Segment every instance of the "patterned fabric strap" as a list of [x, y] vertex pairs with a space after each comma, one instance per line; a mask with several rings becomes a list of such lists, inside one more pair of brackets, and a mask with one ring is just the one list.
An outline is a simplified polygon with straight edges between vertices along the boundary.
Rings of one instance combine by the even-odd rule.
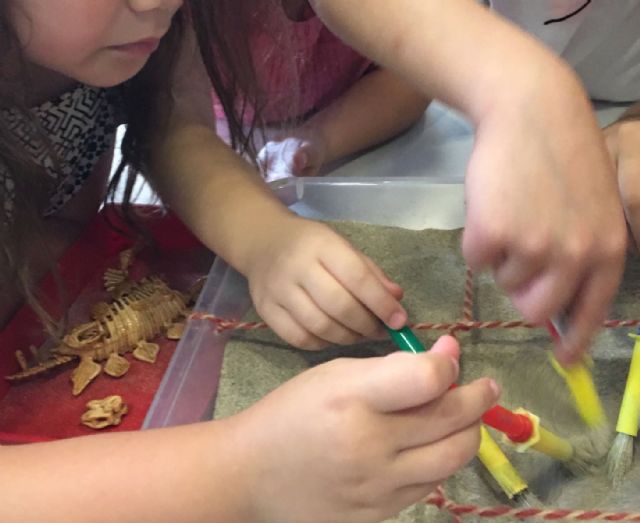
[[[0, 115], [22, 144], [29, 155], [55, 182], [49, 205], [45, 211], [45, 215], [54, 214], [79, 190], [101, 156], [114, 144], [117, 125], [124, 121], [120, 112], [121, 103], [118, 89], [102, 89], [81, 85], [55, 100], [30, 110], [35, 120], [26, 119], [17, 109], [3, 110]], [[0, 161], [0, 190], [4, 193], [2, 202], [5, 215], [11, 218], [15, 197], [15, 183], [6, 166]], [[47, 143], [38, 137], [42, 133], [46, 135]]]

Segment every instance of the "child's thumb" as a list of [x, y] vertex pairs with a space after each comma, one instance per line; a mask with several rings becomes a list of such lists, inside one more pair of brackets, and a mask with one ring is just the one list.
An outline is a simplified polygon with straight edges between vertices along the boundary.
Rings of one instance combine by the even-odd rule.
[[376, 358], [371, 360], [371, 372], [364, 373], [361, 384], [365, 398], [370, 405], [379, 412], [391, 412], [404, 410], [426, 404], [444, 394], [457, 379], [459, 370], [458, 364], [459, 350], [457, 341], [452, 336], [442, 336], [427, 354], [394, 353], [384, 358]]
[[440, 337], [432, 347], [430, 351], [432, 353], [447, 355], [455, 360], [459, 360], [460, 352], [459, 345], [456, 339], [452, 336], [448, 335], [445, 335]]

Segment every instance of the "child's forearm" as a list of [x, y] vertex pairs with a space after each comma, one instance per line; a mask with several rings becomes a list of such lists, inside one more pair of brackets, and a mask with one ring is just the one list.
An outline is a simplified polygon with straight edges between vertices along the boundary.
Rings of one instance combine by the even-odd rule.
[[50, 523], [99, 523], [103, 522], [136, 523], [235, 521], [243, 522], [249, 519], [244, 513], [248, 506], [245, 496], [246, 486], [240, 478], [244, 471], [241, 452], [234, 448], [234, 437], [230, 437], [226, 420], [173, 428], [133, 433], [104, 434], [49, 443], [0, 447], [0, 520], [4, 523], [20, 523], [28, 521], [46, 521]]
[[497, 105], [508, 106], [516, 96], [521, 97], [533, 89], [555, 89], [560, 81], [577, 82], [571, 70], [533, 39], [517, 28], [472, 0], [402, 0], [391, 2], [384, 0], [312, 0], [313, 7], [329, 27], [360, 52], [411, 81], [425, 95], [439, 99], [463, 111], [477, 123]]
[[286, 219], [293, 215], [272, 195], [255, 169], [227, 146], [215, 133], [215, 119], [210, 107], [210, 83], [191, 34], [189, 32], [172, 82], [174, 103], [168, 129], [154, 137], [150, 172], [147, 177], [167, 205], [171, 207], [204, 244], [245, 275], [250, 261], [254, 258], [252, 249], [263, 244], [259, 241], [278, 231], [279, 218]]
[[267, 244], [270, 236], [280, 234], [284, 223], [293, 216], [273, 195], [255, 169], [232, 150], [207, 127], [189, 122], [175, 124], [162, 142], [157, 145], [150, 180], [165, 201], [181, 218], [203, 243], [246, 276], [251, 261], [255, 260], [254, 250]]
[[380, 69], [368, 74], [355, 84], [341, 97], [305, 123], [302, 130], [318, 136], [325, 146], [325, 163], [330, 162], [386, 141], [407, 129], [420, 118], [428, 106], [429, 100], [391, 71]]

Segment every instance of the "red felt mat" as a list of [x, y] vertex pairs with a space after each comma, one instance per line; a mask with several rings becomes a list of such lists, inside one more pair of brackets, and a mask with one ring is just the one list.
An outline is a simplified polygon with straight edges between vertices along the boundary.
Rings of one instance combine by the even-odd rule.
[[[129, 354], [124, 356], [132, 363], [127, 375], [116, 379], [102, 373], [76, 398], [71, 393], [70, 373], [77, 364], [73, 362], [29, 382], [10, 385], [3, 379], [0, 383], [0, 443], [62, 438], [96, 432], [80, 424], [80, 418], [88, 401], [114, 394], [120, 394], [130, 409], [120, 425], [105, 430], [132, 430], [140, 428], [177, 344], [161, 336], [153, 341], [161, 345], [157, 361], [153, 364], [138, 361]], [[105, 217], [115, 220], [113, 209], [106, 208], [59, 262], [59, 268], [72, 305], [69, 310], [70, 325], [88, 321], [90, 308], [97, 301], [109, 301], [109, 297], [102, 287], [102, 276], [107, 267], [118, 267], [118, 253], [131, 245], [131, 241], [110, 228]], [[157, 241], [157, 250], [146, 249], [138, 255], [131, 270], [135, 279], [151, 273], [162, 275], [171, 287], [185, 291], [208, 271], [214, 257], [184, 227], [174, 216], [147, 211], [146, 226]], [[0, 372], [2, 376], [19, 370], [13, 354], [16, 349], [22, 349], [27, 355], [29, 344], [39, 346], [46, 340], [37, 318], [29, 308], [22, 308], [0, 334]], [[54, 283], [50, 277], [43, 281], [41, 289], [49, 310], [59, 310]]]

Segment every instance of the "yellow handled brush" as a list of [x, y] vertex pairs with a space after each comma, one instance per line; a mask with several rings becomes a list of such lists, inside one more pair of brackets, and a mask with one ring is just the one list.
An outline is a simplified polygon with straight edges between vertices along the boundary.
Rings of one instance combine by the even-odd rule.
[[484, 426], [480, 426], [480, 432], [481, 438], [480, 445], [477, 456], [488, 471], [508, 498], [515, 501], [520, 505], [525, 506], [539, 506], [540, 502], [537, 499], [529, 490], [526, 481], [520, 476], [518, 472]]
[[[562, 367], [552, 355], [551, 362], [554, 368], [565, 381], [572, 395], [577, 411], [586, 424], [592, 428], [599, 428], [606, 424], [606, 416], [592, 376], [591, 370], [586, 361], [579, 362], [567, 368]], [[566, 318], [563, 314], [547, 322], [547, 329], [556, 343], [561, 344], [567, 329]]]
[[624, 393], [616, 426], [617, 435], [607, 457], [607, 470], [609, 478], [614, 486], [618, 486], [631, 467], [633, 458], [633, 447], [634, 439], [638, 433], [638, 419], [640, 411], [640, 328], [638, 333], [629, 334], [635, 341]]
[[592, 428], [600, 427], [606, 423], [606, 416], [592, 376], [591, 370], [587, 361], [583, 361], [566, 368], [561, 366], [552, 354], [550, 357], [553, 367], [564, 380], [568, 386], [578, 413], [585, 423]]

